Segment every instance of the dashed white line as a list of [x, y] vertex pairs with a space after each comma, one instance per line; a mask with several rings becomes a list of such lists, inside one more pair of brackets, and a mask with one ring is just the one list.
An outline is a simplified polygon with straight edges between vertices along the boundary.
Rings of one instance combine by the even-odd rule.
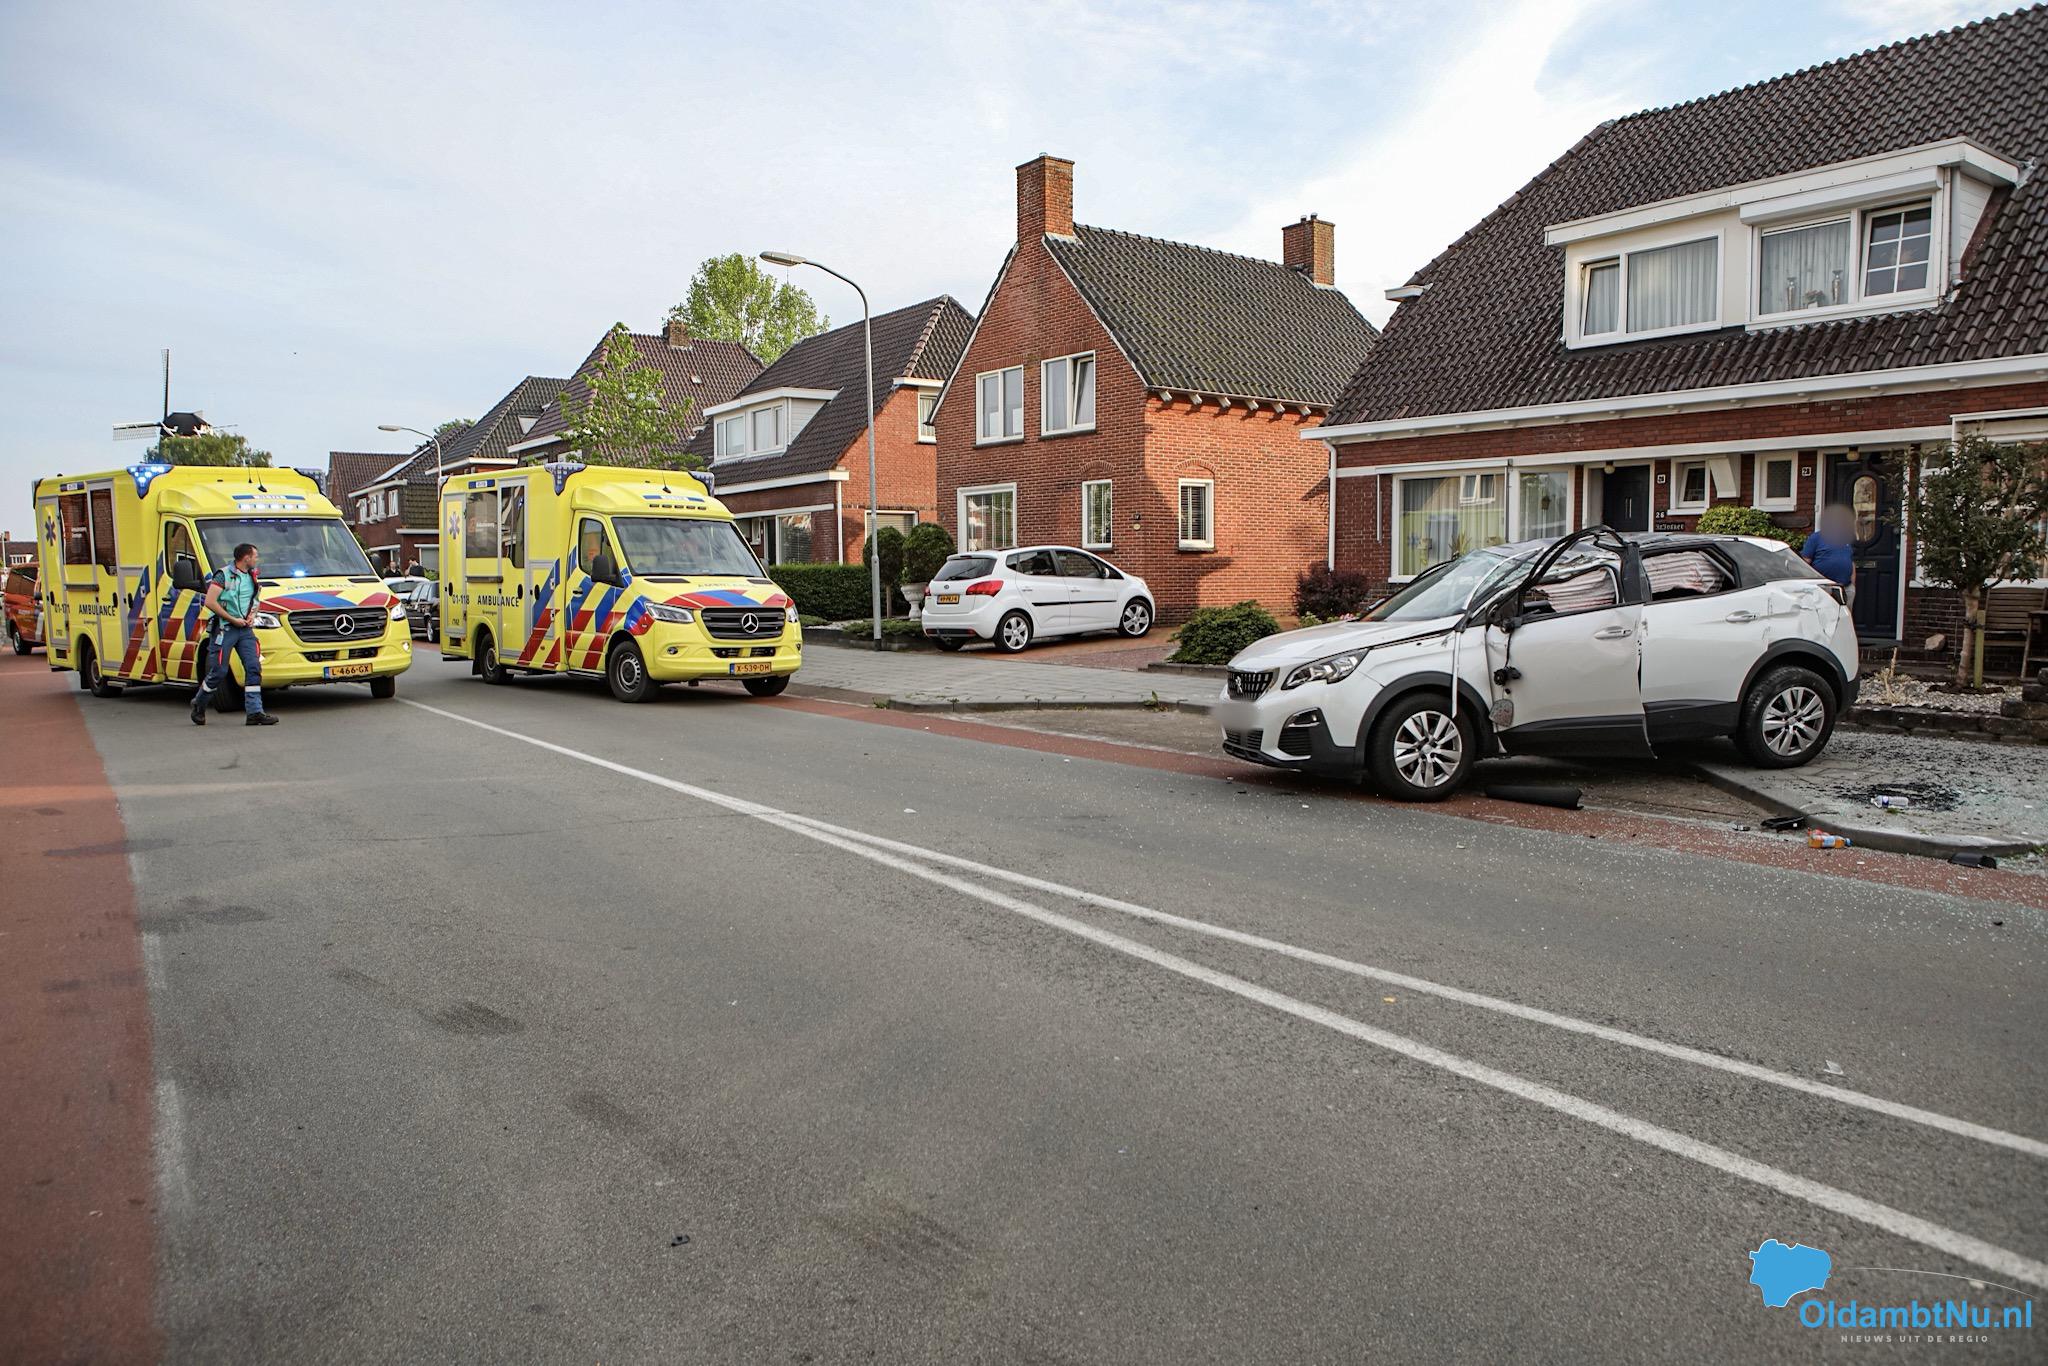
[[[1620, 1135], [2037, 1287], [2048, 1288], [2048, 1264], [1846, 1191], [1768, 1165], [1515, 1074], [1496, 1069], [1217, 970], [936, 869], [876, 846], [871, 837], [640, 769], [426, 704], [401, 699], [420, 710], [746, 815], [1002, 909], [1206, 985]], [[972, 865], [971, 871], [987, 872], [987, 865]]]

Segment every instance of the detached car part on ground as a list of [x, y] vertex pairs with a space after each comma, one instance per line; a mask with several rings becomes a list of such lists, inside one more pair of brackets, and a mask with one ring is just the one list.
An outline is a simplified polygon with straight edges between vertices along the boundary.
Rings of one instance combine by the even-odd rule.
[[990, 640], [1003, 652], [1016, 654], [1040, 638], [1110, 631], [1135, 640], [1150, 632], [1156, 607], [1146, 582], [1087, 552], [1068, 546], [1047, 545], [952, 555], [927, 587], [920, 614], [923, 632], [945, 650], [956, 650], [973, 640]]
[[1362, 618], [1266, 637], [1233, 658], [1218, 711], [1226, 753], [1261, 764], [1371, 780], [1388, 796], [1437, 801], [1460, 789], [1477, 760], [1494, 754], [1647, 757], [1676, 742], [1728, 735], [1759, 768], [1800, 766], [1820, 754], [1858, 685], [1855, 631], [1841, 591], [1778, 542], [1734, 536], [1631, 535], [1596, 526], [1559, 539], [1479, 549], [1433, 567]]

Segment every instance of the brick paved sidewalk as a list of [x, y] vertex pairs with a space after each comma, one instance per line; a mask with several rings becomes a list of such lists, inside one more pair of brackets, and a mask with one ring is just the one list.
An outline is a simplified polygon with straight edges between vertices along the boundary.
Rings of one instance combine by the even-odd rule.
[[1136, 707], [1156, 702], [1206, 712], [1221, 690], [1217, 680], [1183, 675], [1030, 661], [1013, 657], [997, 659], [915, 652], [879, 652], [835, 646], [807, 647], [803, 666], [793, 681], [798, 685], [856, 692], [885, 698], [906, 709], [985, 709], [1053, 705]]

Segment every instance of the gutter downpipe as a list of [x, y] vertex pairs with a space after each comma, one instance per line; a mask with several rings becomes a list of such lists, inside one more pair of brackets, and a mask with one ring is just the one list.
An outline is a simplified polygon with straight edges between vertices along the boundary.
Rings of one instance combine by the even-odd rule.
[[1326, 567], [1333, 571], [1335, 567], [1337, 500], [1337, 450], [1335, 442], [1325, 442], [1329, 455], [1328, 510], [1328, 526]]

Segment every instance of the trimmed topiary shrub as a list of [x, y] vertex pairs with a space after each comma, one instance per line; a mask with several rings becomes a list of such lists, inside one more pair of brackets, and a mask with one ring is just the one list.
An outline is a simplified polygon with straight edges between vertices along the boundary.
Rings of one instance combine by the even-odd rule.
[[939, 523], [925, 522], [914, 526], [905, 540], [901, 582], [928, 584], [955, 549], [953, 539]]
[[1720, 534], [1765, 537], [1778, 540], [1796, 549], [1805, 542], [1805, 532], [1779, 527], [1767, 512], [1760, 509], [1729, 504], [1716, 504], [1700, 515], [1697, 530], [1704, 534]]
[[1361, 610], [1371, 598], [1371, 582], [1363, 572], [1315, 565], [1298, 577], [1294, 600], [1296, 614], [1328, 620]]
[[1199, 664], [1223, 664], [1256, 640], [1278, 632], [1279, 626], [1274, 617], [1256, 601], [1247, 600], [1229, 607], [1197, 609], [1174, 635], [1179, 647], [1170, 658], [1171, 662]]
[[863, 565], [789, 563], [770, 567], [769, 576], [795, 603], [800, 614], [834, 622], [868, 614], [870, 610], [869, 570]]

